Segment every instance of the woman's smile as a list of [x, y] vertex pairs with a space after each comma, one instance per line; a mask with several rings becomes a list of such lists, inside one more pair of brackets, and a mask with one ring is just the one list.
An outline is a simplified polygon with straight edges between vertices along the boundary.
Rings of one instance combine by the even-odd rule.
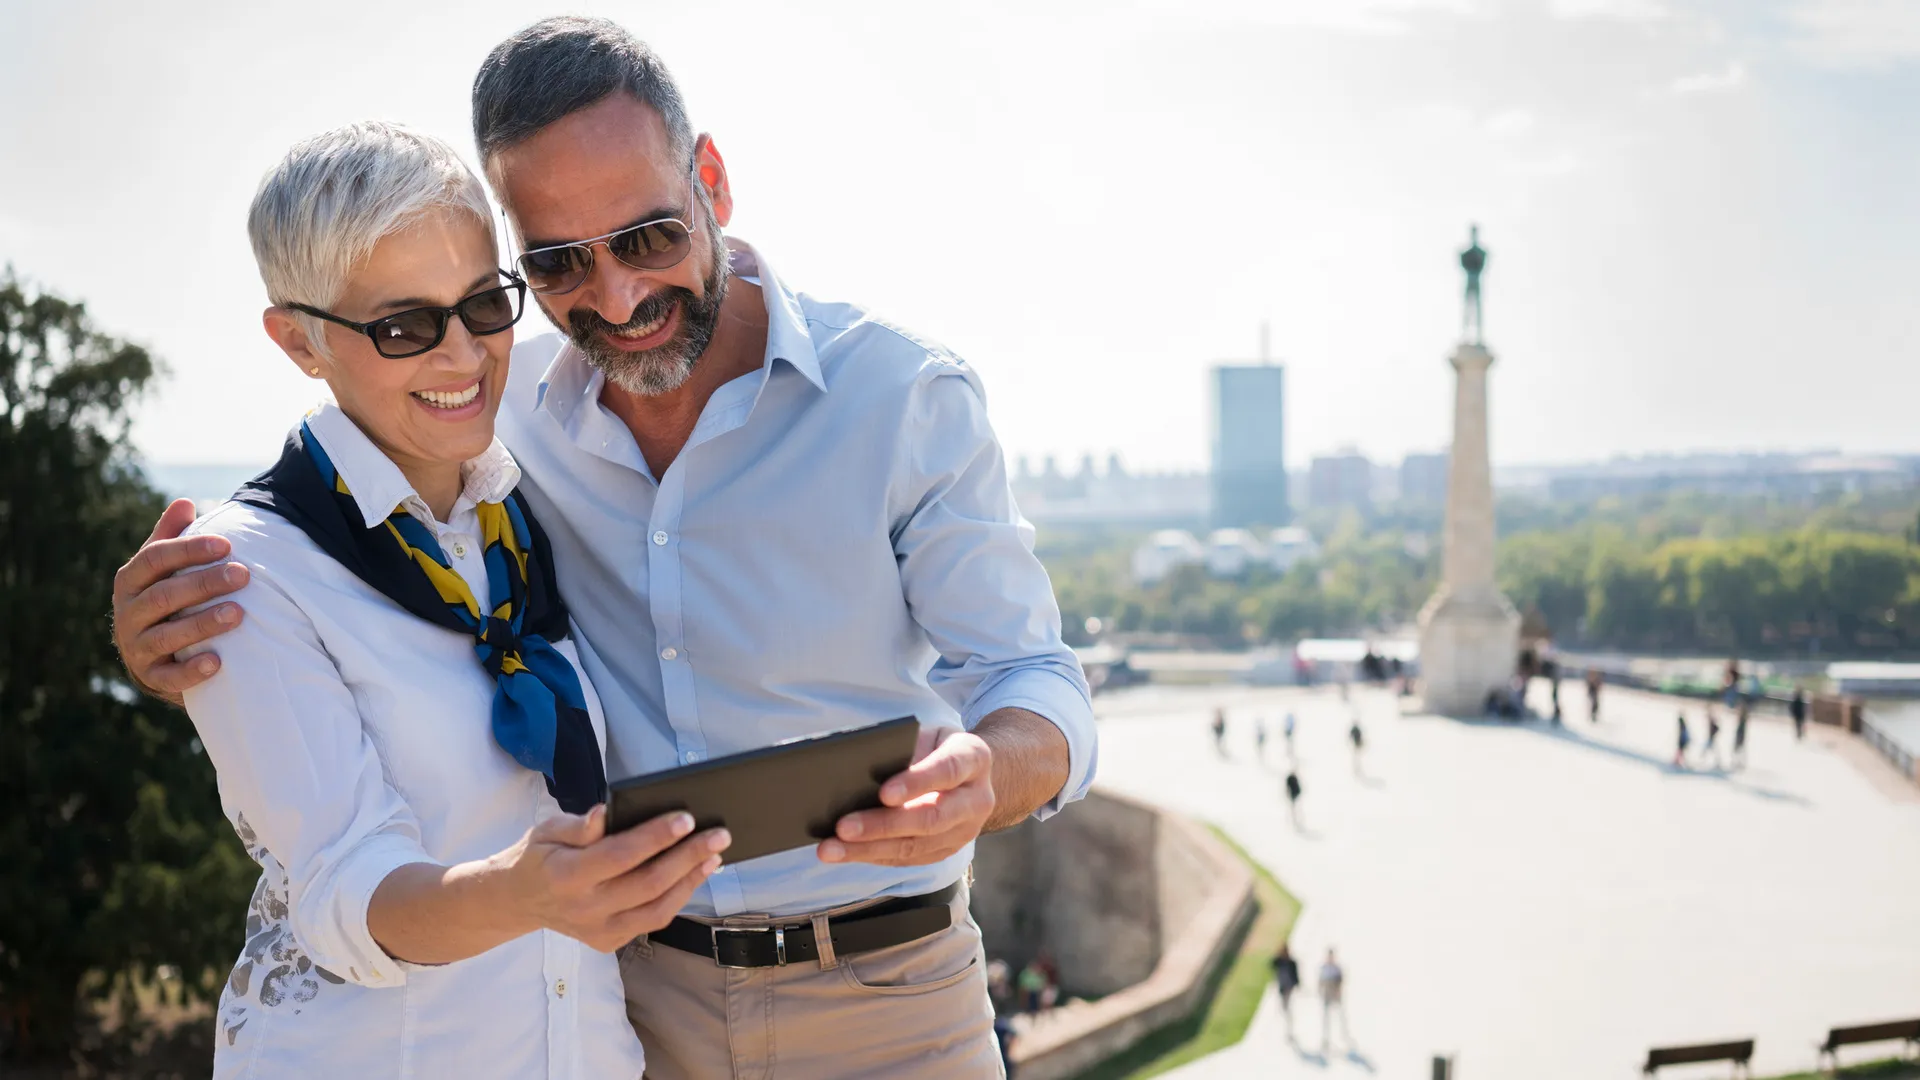
[[464, 421], [480, 414], [486, 409], [488, 396], [485, 375], [479, 375], [460, 382], [410, 392], [410, 396], [429, 415], [438, 420], [450, 422]]

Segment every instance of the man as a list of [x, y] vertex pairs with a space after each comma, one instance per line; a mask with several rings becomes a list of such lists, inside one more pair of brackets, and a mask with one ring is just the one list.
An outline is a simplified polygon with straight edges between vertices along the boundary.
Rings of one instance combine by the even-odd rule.
[[1321, 1052], [1324, 1056], [1330, 1048], [1330, 1037], [1333, 1014], [1338, 1011], [1344, 1041], [1351, 1052], [1353, 1045], [1346, 1011], [1344, 1007], [1344, 970], [1338, 963], [1333, 949], [1329, 948], [1324, 962], [1319, 971], [1319, 987], [1322, 1003], [1323, 1026]]
[[[734, 206], [725, 165], [711, 137], [696, 136], [668, 70], [645, 45], [608, 20], [557, 17], [512, 36], [486, 59], [472, 89], [478, 156], [519, 240], [518, 268], [565, 340], [543, 337], [518, 344], [499, 426], [525, 473], [522, 487], [549, 534], [586, 668], [607, 708], [609, 777], [646, 773], [833, 728], [915, 714], [925, 724], [914, 765], [882, 787], [883, 809], [847, 815], [819, 846], [720, 869], [672, 925], [621, 950], [629, 1008], [655, 1078], [785, 1077], [984, 1077], [1000, 1075], [982, 952], [962, 879], [978, 833], [1049, 815], [1087, 790], [1096, 749], [1088, 685], [1061, 637], [1057, 607], [1011, 493], [974, 373], [959, 359], [850, 305], [824, 303], [792, 292], [757, 249], [721, 237]], [[193, 511], [177, 502], [115, 582], [116, 641], [136, 682], [169, 697], [218, 670], [208, 655], [175, 663], [175, 652], [232, 626], [241, 616], [229, 603], [170, 618], [240, 587], [243, 567], [168, 576], [224, 555], [212, 542], [173, 540]]]
[[1291, 995], [1300, 984], [1298, 964], [1291, 954], [1289, 943], [1283, 939], [1271, 961], [1279, 999], [1280, 1008], [1286, 1023], [1289, 1044], [1294, 1043], [1295, 1035], [1290, 1005]]
[[1290, 820], [1296, 832], [1300, 831], [1301, 823], [1299, 808], [1299, 801], [1302, 795], [1303, 787], [1298, 775], [1297, 768], [1290, 768], [1284, 782], [1284, 789], [1289, 802]]

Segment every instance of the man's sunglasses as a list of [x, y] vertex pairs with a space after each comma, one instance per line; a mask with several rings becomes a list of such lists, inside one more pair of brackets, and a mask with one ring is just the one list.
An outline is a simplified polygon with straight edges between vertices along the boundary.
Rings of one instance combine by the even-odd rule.
[[[515, 264], [532, 290], [543, 295], [561, 295], [577, 289], [587, 279], [594, 262], [594, 247], [603, 245], [615, 259], [631, 268], [646, 271], [664, 271], [681, 263], [691, 251], [693, 228], [681, 219], [669, 217], [642, 222], [595, 238], [529, 250], [520, 256]], [[692, 218], [697, 211], [697, 152], [690, 169], [687, 217]]]
[[289, 303], [284, 307], [332, 322], [368, 336], [381, 356], [394, 359], [416, 356], [433, 350], [443, 341], [450, 318], [457, 316], [472, 336], [479, 337], [500, 333], [512, 327], [519, 319], [523, 311], [526, 283], [510, 273], [503, 271], [509, 279], [506, 283], [468, 296], [451, 306], [414, 308], [365, 323], [351, 321], [328, 312], [299, 303]]

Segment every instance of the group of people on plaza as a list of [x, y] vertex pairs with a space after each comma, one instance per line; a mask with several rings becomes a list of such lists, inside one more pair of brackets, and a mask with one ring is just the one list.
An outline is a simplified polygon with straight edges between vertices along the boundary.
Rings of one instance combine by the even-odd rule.
[[[1351, 1053], [1355, 1047], [1348, 1023], [1344, 994], [1345, 971], [1337, 960], [1335, 950], [1329, 947], [1318, 973], [1318, 989], [1322, 1021], [1320, 1053], [1324, 1055], [1330, 1049], [1332, 1020], [1338, 1014], [1343, 1041]], [[1291, 1004], [1292, 996], [1302, 984], [1298, 962], [1292, 955], [1290, 943], [1283, 940], [1271, 961], [1280, 1010], [1285, 1021], [1288, 1042], [1297, 1046], [1297, 1041]]]
[[[1281, 730], [1287, 755], [1287, 771], [1281, 783], [1287, 801], [1290, 821], [1296, 833], [1303, 828], [1300, 809], [1301, 800], [1304, 790], [1295, 743], [1298, 721], [1296, 714], [1288, 710], [1281, 721]], [[1347, 733], [1354, 775], [1363, 776], [1362, 763], [1365, 738], [1358, 707], [1349, 703], [1350, 721]], [[1209, 725], [1216, 753], [1224, 757], [1228, 755], [1226, 738], [1228, 728], [1227, 713], [1225, 707], [1216, 707]], [[1257, 715], [1252, 724], [1256, 757], [1264, 763], [1268, 731], [1266, 717]]]
[[[1747, 762], [1748, 729], [1755, 701], [1759, 694], [1757, 678], [1750, 676], [1743, 682], [1737, 661], [1729, 661], [1718, 698], [1707, 701], [1703, 713], [1704, 736], [1694, 763], [1704, 767], [1710, 764], [1713, 769], [1743, 769]], [[1688, 768], [1688, 752], [1694, 741], [1687, 712], [1683, 709], [1678, 714], [1673, 768]], [[1796, 739], [1804, 739], [1809, 706], [1804, 690], [1797, 687], [1786, 705]], [[1723, 762], [1719, 747], [1722, 725], [1719, 705], [1733, 712], [1734, 720], [1730, 756]]]

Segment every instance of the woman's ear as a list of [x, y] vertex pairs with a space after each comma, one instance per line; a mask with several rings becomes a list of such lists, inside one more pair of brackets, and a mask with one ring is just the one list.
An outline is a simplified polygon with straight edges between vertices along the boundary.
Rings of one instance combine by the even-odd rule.
[[286, 354], [305, 375], [318, 379], [328, 367], [328, 362], [315, 348], [306, 331], [287, 308], [269, 307], [263, 313], [263, 325], [267, 334]]

